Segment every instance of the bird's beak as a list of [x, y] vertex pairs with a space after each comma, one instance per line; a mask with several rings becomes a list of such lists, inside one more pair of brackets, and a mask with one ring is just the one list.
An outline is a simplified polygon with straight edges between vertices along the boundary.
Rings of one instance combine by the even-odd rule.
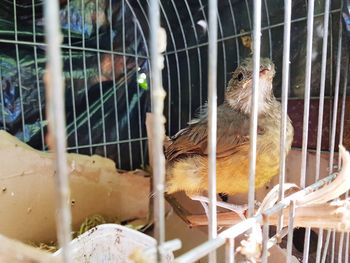
[[270, 64], [265, 66], [260, 67], [259, 75], [261, 76], [265, 75], [269, 73], [272, 73], [273, 69], [271, 65]]
[[261, 77], [263, 75], [269, 70], [267, 69], [263, 68], [265, 69], [260, 69], [260, 73], [259, 71]]

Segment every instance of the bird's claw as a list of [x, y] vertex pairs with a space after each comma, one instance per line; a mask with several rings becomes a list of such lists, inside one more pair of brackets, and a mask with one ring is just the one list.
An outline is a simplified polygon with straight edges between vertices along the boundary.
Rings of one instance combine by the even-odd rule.
[[[216, 204], [219, 207], [221, 207], [234, 212], [239, 215], [239, 217], [243, 220], [245, 220], [246, 219], [245, 214], [245, 212], [248, 208], [247, 204], [241, 205], [237, 205], [224, 202], [220, 201], [217, 201]], [[193, 200], [198, 201], [201, 203], [204, 209], [207, 216], [208, 217], [209, 217], [209, 213], [208, 206], [209, 200], [207, 197], [203, 196], [191, 196], [190, 198]]]

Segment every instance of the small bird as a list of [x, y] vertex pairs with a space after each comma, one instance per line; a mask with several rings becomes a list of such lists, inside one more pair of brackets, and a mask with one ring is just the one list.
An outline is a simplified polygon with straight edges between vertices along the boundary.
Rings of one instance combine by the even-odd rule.
[[[253, 78], [253, 58], [246, 58], [233, 73], [225, 93], [225, 100], [217, 109], [217, 150], [216, 154], [217, 192], [231, 195], [248, 192], [249, 186], [249, 155], [250, 141], [249, 134]], [[189, 197], [203, 195], [208, 189], [208, 150], [207, 146], [208, 122], [208, 111], [204, 108], [197, 118], [191, 121], [187, 127], [181, 130], [168, 141], [165, 147], [165, 155], [167, 160], [166, 177], [166, 191], [168, 195], [183, 190]], [[274, 98], [272, 81], [276, 71], [273, 62], [267, 58], [261, 58], [260, 63], [260, 68], [258, 94], [258, 121], [256, 175], [255, 188], [262, 187], [279, 173], [280, 146], [281, 104]], [[294, 132], [291, 122], [288, 116], [287, 121], [287, 136], [285, 149], [286, 153], [290, 150]]]

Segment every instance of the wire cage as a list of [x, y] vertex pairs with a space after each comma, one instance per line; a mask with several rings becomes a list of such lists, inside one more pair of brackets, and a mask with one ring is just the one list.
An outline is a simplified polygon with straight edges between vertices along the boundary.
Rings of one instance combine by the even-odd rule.
[[[175, 262], [194, 262], [209, 254], [209, 262], [216, 262], [215, 249], [226, 244], [226, 262], [234, 262], [234, 247], [239, 245], [235, 238], [251, 231], [257, 223], [262, 224], [261, 261], [269, 262], [267, 248], [282, 241], [287, 250], [287, 263], [292, 261], [292, 252], [305, 262], [349, 262], [349, 230], [337, 232], [336, 226], [327, 229], [308, 227], [293, 232], [299, 201], [306, 195], [333, 181], [341, 165], [337, 144], [343, 144], [350, 149], [349, 87], [347, 81], [349, 53], [349, 5], [347, 1], [281, 0], [266, 1], [206, 0], [65, 0], [55, 1], [29, 0], [7, 0], [0, 3], [0, 127], [36, 149], [45, 151], [49, 149], [48, 129], [54, 134], [52, 138], [57, 157], [58, 186], [61, 190], [58, 205], [61, 223], [57, 225], [61, 245], [66, 246], [69, 240], [70, 211], [65, 203], [68, 171], [62, 168], [65, 161], [63, 151], [89, 155], [96, 154], [114, 160], [118, 169], [131, 170], [147, 167], [153, 161], [155, 235], [158, 240], [160, 253], [165, 244], [164, 193], [165, 168], [163, 152], [163, 137], [175, 135], [198, 115], [197, 109], [207, 105], [209, 117], [209, 196], [208, 241], [175, 259]], [[217, 233], [216, 202], [215, 179], [216, 107], [224, 101], [224, 95], [233, 70], [247, 57], [254, 57], [254, 87], [258, 86], [259, 57], [268, 57], [275, 63], [276, 73], [273, 83], [273, 92], [282, 105], [283, 119], [288, 114], [292, 121], [295, 133], [292, 145], [295, 158], [291, 165], [281, 157], [280, 176], [276, 175], [274, 183], [281, 185], [277, 204], [265, 213], [254, 215], [255, 171], [257, 114], [251, 114], [250, 136], [251, 140], [250, 163], [250, 190], [248, 194], [249, 219]], [[289, 207], [288, 225], [276, 224], [276, 235], [272, 236], [267, 219]], [[148, 136], [146, 130], [146, 112], [154, 112], [152, 152], [153, 160], [149, 158]], [[288, 173], [296, 174], [292, 181], [304, 189], [286, 198], [282, 186], [288, 179]], [[45, 84], [51, 87], [51, 95], [45, 94]], [[285, 147], [283, 130], [280, 149]], [[54, 126], [47, 121], [51, 113]], [[44, 79], [48, 71], [53, 77]], [[164, 29], [164, 37], [160, 32], [160, 26]], [[162, 115], [167, 119], [163, 126]], [[257, 107], [252, 99], [252, 109]], [[157, 261], [162, 262], [161, 252]]]

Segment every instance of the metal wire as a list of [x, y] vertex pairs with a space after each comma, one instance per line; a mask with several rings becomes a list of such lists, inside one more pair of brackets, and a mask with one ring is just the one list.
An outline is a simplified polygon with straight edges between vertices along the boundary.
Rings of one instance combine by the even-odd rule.
[[[317, 181], [320, 177], [321, 152], [322, 140], [323, 124], [324, 106], [326, 75], [327, 52], [328, 38], [329, 19], [330, 5], [330, 0], [325, 0], [325, 7], [323, 27], [323, 34], [322, 53], [321, 72], [320, 87], [319, 106], [318, 119], [317, 138], [316, 155], [316, 159], [315, 166], [316, 164], [315, 181]], [[316, 253], [316, 263], [320, 262], [321, 256], [321, 252], [323, 237], [323, 229], [319, 229], [319, 234]], [[305, 242], [309, 242], [309, 236], [307, 240], [305, 235]]]
[[[37, 72], [36, 77], [36, 83], [38, 95], [38, 106], [40, 110], [39, 111], [40, 126], [41, 136], [42, 150], [45, 150], [45, 141], [44, 137], [43, 120], [42, 109], [41, 111], [42, 104], [42, 100], [40, 91], [40, 87], [39, 82], [40, 84], [39, 77], [38, 59], [37, 52], [37, 46], [34, 46], [34, 53], [35, 71]], [[32, 19], [33, 26], [32, 31], [33, 29], [33, 37], [35, 43], [36, 41], [36, 36], [35, 17], [35, 7], [34, 0], [32, 0], [32, 9], [33, 21]], [[74, 110], [75, 113], [75, 108], [73, 108]]]
[[[133, 17], [133, 21], [136, 23], [139, 30], [138, 31], [140, 34], [145, 46], [145, 50], [146, 56], [145, 56], [141, 54], [137, 54], [138, 59], [139, 58], [148, 59], [150, 58], [149, 53], [149, 49], [146, 36], [142, 29], [141, 22], [140, 22], [138, 17], [135, 12], [133, 6], [132, 6], [129, 1], [131, 0], [126, 0], [127, 5], [131, 12]], [[140, 6], [140, 8], [148, 27], [150, 26], [147, 14], [145, 10]], [[131, 56], [132, 58], [132, 54], [129, 54], [125, 52], [124, 55], [122, 52], [112, 51], [116, 54], [127, 56]], [[139, 0], [137, 0], [137, 3], [140, 5]]]
[[184, 30], [182, 21], [181, 21], [179, 13], [174, 1], [171, 1], [171, 3], [175, 12], [176, 17], [180, 26], [180, 30], [182, 35], [182, 39], [184, 44], [186, 56], [187, 67], [188, 81], [188, 119], [190, 122], [191, 118], [192, 98], [192, 93], [191, 74], [190, 63], [188, 50], [187, 49], [187, 41]]
[[[311, 79], [312, 55], [312, 44], [313, 34], [314, 12], [314, 0], [308, 1], [307, 29], [306, 58], [306, 63], [305, 84], [304, 107], [303, 128], [302, 151], [301, 170], [300, 181], [300, 185], [303, 189], [306, 184], [306, 177], [307, 155], [308, 144], [309, 128], [309, 119], [310, 101]], [[306, 227], [305, 234], [304, 245], [303, 262], [308, 262], [309, 242], [310, 233], [311, 229]]]
[[[108, 50], [98, 50], [97, 48], [87, 47], [85, 45], [79, 46], [70, 46], [66, 44], [61, 44], [58, 46], [62, 49], [69, 49], [77, 51], [82, 51], [94, 53], [98, 52], [98, 51], [105, 54], [112, 54], [119, 55], [127, 57], [134, 57], [134, 54], [130, 53], [125, 53], [118, 51], [112, 50], [114, 51]], [[46, 43], [36, 42], [24, 40], [16, 40], [0, 39], [0, 43], [15, 44], [27, 46], [35, 46], [43, 48], [46, 48], [47, 44]], [[141, 58], [145, 59], [149, 59], [149, 56], [147, 56], [139, 54], [138, 57]]]
[[[107, 155], [107, 151], [105, 143], [106, 143], [106, 131], [104, 107], [103, 91], [102, 86], [102, 72], [101, 65], [100, 44], [100, 35], [99, 30], [100, 26], [99, 23], [99, 19], [96, 19], [96, 37], [97, 55], [97, 62], [98, 72], [99, 82], [98, 80], [100, 95], [101, 112], [102, 130], [102, 137], [104, 145], [103, 146], [104, 157], [108, 156]], [[95, 5], [95, 10], [96, 14], [98, 14], [99, 0], [96, 0]], [[125, 32], [123, 32], [123, 37], [124, 35], [125, 37]], [[122, 1], [123, 3], [124, 5], [124, 1]], [[124, 71], [125, 73], [125, 69], [124, 67]], [[122, 50], [125, 51], [125, 50], [126, 49]], [[124, 82], [127, 83], [127, 81]], [[125, 58], [124, 61], [125, 63]], [[123, 38], [124, 41], [124, 37]]]
[[[268, 29], [269, 45], [269, 58], [272, 59], [272, 36], [271, 29]], [[266, 13], [267, 26], [270, 27], [270, 21], [268, 5], [267, 0], [264, 0], [264, 4]], [[291, 43], [289, 42], [288, 42], [289, 44]], [[282, 42], [285, 43], [287, 42]], [[286, 4], [286, 1], [285, 2]]]
[[[222, 58], [223, 63], [223, 67], [224, 75], [223, 73], [224, 81], [225, 85], [227, 82], [227, 63], [226, 52], [226, 48], [225, 41], [223, 41], [221, 42], [222, 46], [222, 52], [223, 56]], [[221, 37], [224, 37], [223, 29], [222, 26], [221, 17], [217, 11], [217, 16], [219, 29]]]
[[[343, 145], [344, 129], [345, 112], [346, 108], [346, 99], [347, 91], [348, 79], [349, 63], [349, 59], [346, 59], [345, 64], [344, 78], [343, 89], [342, 106], [341, 111], [340, 124], [339, 141], [339, 145]], [[338, 166], [340, 170], [341, 164], [341, 159], [340, 154], [338, 160]]]
[[215, 250], [225, 244], [227, 238], [234, 238], [250, 229], [256, 225], [256, 223], [262, 221], [262, 216], [260, 215], [254, 218], [250, 218], [225, 230], [219, 234], [215, 239], [209, 240], [203, 243], [182, 255], [175, 259], [173, 263], [183, 263], [194, 262], [200, 259], [205, 256], [210, 252]]
[[[87, 118], [88, 134], [88, 141], [90, 146], [92, 143], [91, 125], [90, 108], [89, 100], [88, 96], [88, 92], [87, 73], [86, 59], [85, 46], [85, 11], [84, 0], [81, 0], [82, 12], [82, 22], [83, 26], [82, 35], [82, 43], [83, 51], [82, 49], [83, 55], [83, 61], [84, 81], [85, 96], [86, 108]], [[92, 147], [89, 147], [89, 152], [91, 156], [93, 152]]]
[[318, 238], [317, 246], [316, 255], [316, 261], [314, 262], [319, 263], [321, 259], [321, 251], [323, 243], [323, 235], [324, 231], [323, 229], [319, 229]]
[[58, 208], [57, 221], [57, 232], [58, 242], [62, 250], [62, 262], [71, 262], [69, 250], [69, 243], [71, 239], [71, 224], [70, 197], [67, 162], [65, 150], [66, 150], [65, 114], [64, 107], [64, 87], [62, 71], [61, 51], [59, 47], [60, 38], [59, 21], [59, 13], [58, 2], [46, 0], [44, 3], [45, 27], [46, 39], [47, 43], [48, 71], [48, 86], [47, 90], [49, 94], [50, 104], [49, 113], [51, 117], [50, 132], [55, 144], [54, 150], [55, 154], [55, 165]]
[[259, 80], [260, 58], [261, 18], [261, 0], [255, 0], [254, 3], [254, 12], [253, 53], [253, 88], [251, 101], [250, 124], [250, 138], [249, 161], [249, 182], [248, 205], [248, 216], [252, 217], [254, 213], [255, 195], [255, 173], [256, 167], [257, 133], [258, 114]]
[[[237, 28], [236, 21], [235, 17], [234, 12], [231, 1], [228, 1], [230, 9], [231, 16], [232, 18], [232, 23], [235, 36], [236, 35], [238, 34]], [[237, 62], [240, 63], [240, 59], [239, 46], [238, 38], [236, 36], [235, 40], [236, 52]]]
[[324, 245], [322, 257], [321, 262], [324, 263], [325, 263], [327, 256], [329, 244], [331, 231], [329, 230], [328, 229], [327, 234]]
[[289, 263], [291, 262], [292, 256], [293, 232], [294, 223], [295, 207], [295, 202], [292, 201], [290, 205], [289, 212], [288, 230], [287, 249], [287, 258], [286, 262]]
[[333, 172], [334, 156], [335, 145], [336, 129], [337, 120], [338, 108], [339, 90], [340, 80], [340, 70], [342, 51], [341, 46], [342, 48], [342, 21], [340, 21], [339, 26], [338, 46], [337, 57], [336, 75], [335, 86], [334, 96], [333, 109], [332, 121], [331, 134], [330, 149], [329, 168], [331, 174]]
[[311, 229], [310, 227], [306, 227], [305, 230], [304, 245], [303, 258], [303, 262], [307, 263], [309, 259], [309, 253], [310, 237]]
[[218, 237], [218, 238], [213, 239], [201, 244], [195, 248], [194, 248], [186, 253], [178, 257], [174, 260], [174, 263], [185, 263], [194, 262], [202, 258], [208, 254], [208, 251], [214, 251], [220, 247], [224, 244], [225, 244], [225, 239], [223, 238]]
[[[237, 38], [247, 35], [253, 32], [249, 31], [246, 31], [248, 32], [244, 32], [233, 35], [222, 37], [224, 38], [218, 38], [217, 42], [220, 42]], [[284, 22], [280, 22], [282, 23], [277, 23], [269, 26], [261, 27], [261, 32], [262, 32], [266, 30], [272, 29], [284, 26]], [[184, 48], [179, 48], [181, 49], [171, 50], [167, 50], [164, 55], [176, 54], [174, 53], [178, 54], [185, 51], [186, 49]], [[200, 47], [207, 46], [209, 42], [202, 42], [201, 44], [197, 45], [189, 46], [187, 49], [188, 50], [194, 49]], [[301, 22], [307, 20], [307, 18], [306, 17], [302, 17], [300, 18], [296, 18], [291, 20], [292, 25], [294, 23]], [[340, 13], [341, 9], [334, 9], [330, 11], [330, 14], [336, 13]], [[314, 18], [320, 17], [324, 15], [324, 12], [317, 14], [314, 15]], [[0, 42], [1, 44], [1, 39]]]
[[[114, 54], [111, 54], [112, 74], [113, 91], [114, 105], [115, 114], [116, 136], [116, 140], [118, 141], [120, 140], [119, 129], [119, 121], [118, 106], [117, 91], [116, 87], [115, 64]], [[112, 52], [113, 50], [113, 21], [112, 12], [109, 12], [110, 30], [110, 48]], [[118, 161], [118, 167], [121, 167], [121, 157], [120, 144], [117, 144], [117, 153], [118, 157], [117, 163]], [[109, 0], [109, 7], [111, 11], [112, 9], [112, 0]]]
[[233, 263], [235, 262], [234, 251], [235, 250], [234, 246], [235, 240], [233, 238], [229, 238], [226, 240], [225, 251], [225, 263]]
[[[285, 0], [284, 26], [284, 30], [283, 43], [284, 43], [283, 50], [282, 75], [282, 80], [281, 111], [281, 120], [280, 143], [280, 159], [279, 182], [279, 193], [278, 200], [281, 201], [284, 197], [285, 172], [286, 162], [286, 153], [285, 149], [286, 141], [287, 115], [288, 100], [289, 80], [290, 51], [291, 21], [291, 8], [292, 0]], [[282, 229], [283, 218], [281, 213], [279, 218], [278, 225], [278, 232]]]
[[[167, 115], [169, 120], [171, 120], [171, 116], [172, 108], [171, 103], [172, 105], [172, 99], [171, 82], [172, 82], [170, 76], [170, 70], [167, 70], [167, 90], [168, 106], [168, 115]], [[165, 60], [166, 66], [167, 69], [170, 69], [170, 66], [168, 56], [165, 56]], [[171, 123], [172, 122], [168, 121], [168, 133], [170, 136], [171, 132]]]
[[[208, 25], [208, 21], [206, 13], [203, 5], [201, 0], [198, 0], [200, 7], [201, 12], [205, 23], [207, 24], [205, 25]], [[201, 106], [203, 105], [202, 100], [202, 95], [203, 97], [202, 90], [200, 90], [200, 94], [201, 98], [200, 104]], [[197, 45], [197, 48], [203, 47], [202, 46], [199, 42]], [[188, 50], [192, 49], [189, 46]], [[202, 72], [200, 72], [200, 75], [202, 75]], [[208, 41], [207, 44], [208, 46]]]
[[[153, 140], [153, 189], [155, 193], [154, 200], [154, 207], [155, 235], [159, 246], [162, 246], [165, 240], [165, 221], [164, 216], [165, 212], [164, 193], [165, 167], [165, 160], [163, 152], [164, 124], [162, 120], [163, 118], [163, 109], [165, 93], [162, 87], [161, 70], [160, 60], [159, 41], [158, 41], [160, 30], [160, 10], [158, 0], [150, 0], [149, 10], [150, 32], [150, 42], [152, 77], [152, 98], [153, 102], [152, 107], [152, 111], [154, 114], [154, 118], [152, 130]], [[164, 258], [158, 249], [157, 257], [159, 262], [163, 262]]]
[[350, 239], [350, 235], [349, 231], [346, 235], [346, 239], [345, 252], [345, 263], [348, 263], [349, 261], [349, 253]]
[[[134, 24], [134, 40], [135, 58], [136, 74], [136, 80], [140, 79], [139, 78], [139, 66], [137, 52], [137, 38], [138, 40], [137, 33], [137, 26], [135, 22]], [[138, 130], [139, 134], [139, 138], [143, 137], [142, 136], [141, 117], [141, 109], [140, 100], [137, 101], [138, 119], [138, 124], [139, 129]], [[144, 152], [143, 146], [143, 142], [141, 139], [139, 142], [141, 158], [141, 167], [145, 167]], [[140, 98], [140, 92], [138, 87], [137, 90], [137, 97]]]
[[312, 46], [313, 28], [314, 16], [313, 18], [314, 10], [314, 0], [310, 0], [308, 3], [307, 27], [307, 39], [306, 48], [307, 52], [306, 57], [306, 63], [305, 84], [304, 107], [303, 128], [302, 151], [301, 172], [300, 181], [300, 185], [303, 189], [305, 187], [306, 177], [307, 153], [308, 137], [308, 132], [309, 124], [308, 126], [309, 118], [310, 92], [311, 74], [312, 52]]
[[272, 237], [268, 240], [267, 247], [269, 249], [273, 246], [280, 242], [281, 239], [285, 237], [288, 233], [288, 227], [283, 228], [281, 231], [278, 232]]
[[104, 145], [105, 144], [106, 146], [110, 145], [114, 145], [127, 144], [132, 142], [136, 142], [145, 141], [149, 138], [146, 137], [143, 137], [139, 138], [123, 140], [119, 140], [103, 143], [89, 144], [85, 145], [81, 145], [77, 146], [67, 147], [67, 150], [71, 150], [84, 149], [92, 147], [100, 147]]
[[[330, 146], [329, 169], [331, 174], [333, 172], [334, 156], [335, 145], [336, 127], [337, 120], [338, 104], [339, 93], [340, 75], [340, 67], [342, 51], [341, 46], [342, 48], [342, 25], [341, 16], [340, 18], [339, 29], [338, 42], [337, 59], [336, 74], [335, 87], [334, 96], [333, 109], [332, 118], [331, 131]], [[328, 230], [324, 254], [322, 259], [322, 263], [323, 263], [326, 257], [328, 249], [328, 247], [330, 239], [330, 230]], [[332, 244], [332, 263], [334, 260], [334, 251], [333, 246], [335, 249], [335, 236], [334, 236]], [[335, 235], [335, 232], [333, 232], [333, 235]]]
[[[129, 94], [128, 81], [126, 81], [127, 77], [126, 57], [123, 57], [123, 69], [125, 81], [124, 80], [124, 85], [126, 104], [126, 109], [129, 114], [130, 111], [129, 98]], [[122, 15], [122, 50], [124, 54], [126, 49], [125, 44], [125, 15]], [[133, 160], [131, 143], [128, 144], [129, 152], [130, 169], [133, 170]], [[131, 131], [130, 118], [127, 118], [127, 127], [128, 139], [131, 139]], [[125, 14], [125, 0], [122, 0], [122, 13]]]
[[[343, 144], [344, 124], [346, 105], [347, 86], [348, 82], [349, 61], [349, 59], [346, 59], [345, 66], [343, 89], [342, 109], [341, 112], [339, 140], [339, 144], [341, 145]], [[341, 263], [343, 259], [342, 255], [344, 244], [344, 239], [345, 233], [341, 233], [339, 244], [338, 262]], [[344, 258], [346, 263], [348, 262], [349, 252], [349, 231], [346, 235], [345, 251]], [[341, 164], [341, 159], [339, 155], [338, 162], [338, 166], [340, 170]], [[348, 198], [349, 191], [345, 194], [345, 198]]]
[[332, 232], [332, 243], [331, 258], [331, 262], [334, 263], [335, 255], [335, 250], [336, 236], [336, 232], [334, 229]]
[[[171, 72], [177, 75], [177, 95], [178, 103], [177, 107], [178, 113], [178, 129], [179, 131], [182, 127], [181, 114], [182, 106], [181, 91], [180, 82], [181, 84], [180, 75], [180, 68], [179, 66], [180, 64], [178, 56], [178, 52], [174, 53], [176, 65], [176, 72]], [[173, 45], [174, 49], [176, 49], [176, 42], [173, 34], [173, 30], [171, 30], [171, 24], [169, 21], [161, 1], [158, 3], [160, 4], [160, 8], [164, 17], [168, 30], [172, 45]], [[165, 51], [164, 56], [168, 57], [169, 53], [168, 55]], [[170, 120], [171, 115], [167, 116]], [[169, 68], [168, 66], [168, 70], [169, 72]], [[169, 89], [170, 91], [170, 87], [169, 85]], [[170, 74], [169, 77], [170, 79]]]
[[3, 76], [2, 71], [2, 67], [0, 67], [0, 93], [1, 105], [2, 119], [3, 127], [6, 131], [6, 127], [5, 110], [4, 99], [3, 88], [4, 90], [3, 85], [3, 81], [2, 83]]
[[339, 242], [338, 257], [338, 263], [342, 263], [342, 251], [344, 243], [344, 232], [343, 232], [341, 233], [340, 234]]
[[[199, 80], [199, 105], [203, 106], [202, 105], [202, 90], [203, 86], [202, 81], [202, 63], [200, 51], [199, 47], [197, 47], [197, 56], [198, 62]], [[193, 27], [193, 29], [195, 40], [198, 46], [199, 42], [195, 24], [191, 13], [190, 8], [186, 0], [184, 0], [185, 5], [188, 12], [192, 27]], [[190, 121], [192, 117], [190, 114]], [[190, 81], [191, 85], [193, 84]], [[191, 92], [190, 93], [191, 95]], [[191, 102], [191, 99], [190, 100]]]
[[262, 263], [267, 263], [268, 257], [268, 250], [269, 232], [269, 228], [268, 219], [267, 217], [263, 215], [263, 229], [262, 236], [263, 240], [262, 247]]
[[[247, 13], [248, 20], [250, 28], [252, 28], [252, 21], [250, 13], [250, 8], [249, 4], [247, 0], [245, 0], [245, 2]], [[255, 18], [255, 13], [253, 14], [254, 16]]]
[[[145, 46], [145, 49], [146, 57], [149, 58], [148, 44], [147, 43], [145, 35], [143, 31], [139, 20], [133, 9], [128, 0], [126, 0], [126, 3], [131, 12], [133, 16], [134, 26], [134, 44], [135, 52], [136, 74], [138, 80], [138, 68], [139, 70], [138, 63], [138, 59], [143, 57], [142, 55], [138, 54], [137, 43], [138, 38], [138, 34], [136, 33], [139, 33], [143, 42]], [[145, 163], [143, 149], [144, 148], [143, 143], [144, 139], [142, 138], [143, 134], [142, 135], [141, 120], [141, 111], [140, 100], [138, 100], [138, 104], [139, 124], [139, 141], [141, 153], [141, 164], [143, 168], [144, 166], [144, 161]], [[149, 26], [148, 20], [145, 12], [141, 7], [141, 10], [148, 25]], [[140, 98], [140, 93], [138, 88], [137, 90], [138, 98]], [[112, 39], [111, 42], [111, 49], [113, 45]], [[149, 64], [149, 59], [145, 61]], [[150, 103], [152, 108], [152, 100]], [[117, 146], [119, 150], [119, 145], [117, 145]], [[131, 142], [132, 139], [128, 140]], [[152, 90], [150, 92], [152, 95]], [[111, 35], [112, 37], [112, 33], [111, 31]], [[120, 159], [119, 154], [118, 157]], [[125, 56], [124, 59], [126, 59]], [[139, 30], [136, 29], [138, 28]], [[167, 57], [166, 60], [167, 62]], [[114, 69], [114, 64], [113, 67]], [[118, 128], [118, 123], [117, 126]]]
[[[215, 239], [217, 235], [217, 215], [216, 202], [216, 149], [217, 127], [217, 89], [216, 91], [217, 83], [217, 23], [218, 25], [217, 16], [217, 0], [209, 0], [209, 7], [208, 44], [209, 42], [208, 49], [208, 187], [209, 207], [208, 230], [208, 236], [209, 240]], [[212, 251], [209, 255], [209, 263], [216, 263], [216, 252]]]
[[[20, 63], [19, 52], [19, 47], [17, 43], [16, 43], [15, 47], [16, 57], [16, 61], [18, 78], [19, 94], [20, 100], [21, 116], [22, 128], [23, 136], [25, 133], [25, 124], [24, 107], [23, 103], [24, 101], [23, 97], [22, 84], [22, 80]], [[15, 38], [15, 42], [18, 41], [18, 37], [17, 20], [17, 13], [16, 0], [13, 1], [14, 14], [13, 12], [14, 18], [14, 28]]]
[[[75, 146], [78, 146], [78, 135], [76, 110], [75, 101], [75, 88], [73, 78], [73, 68], [72, 53], [72, 49], [68, 48], [69, 56], [69, 64], [70, 80], [72, 99], [73, 116], [74, 134]], [[67, 9], [68, 17], [68, 45], [71, 46], [71, 27], [70, 0], [67, 1], [68, 11]], [[35, 10], [34, 5], [33, 3], [33, 11]], [[78, 153], [78, 149], [76, 149], [76, 153]], [[33, 23], [34, 25], [34, 20]], [[42, 136], [44, 135], [43, 133]]]
[[318, 115], [317, 141], [316, 152], [316, 161], [315, 165], [316, 165], [315, 181], [319, 180], [320, 174], [321, 149], [322, 143], [323, 122], [324, 106], [324, 97], [325, 93], [326, 75], [327, 54], [328, 34], [329, 20], [330, 0], [326, 0], [325, 2], [324, 27], [322, 50], [321, 75], [320, 84], [319, 110]]

